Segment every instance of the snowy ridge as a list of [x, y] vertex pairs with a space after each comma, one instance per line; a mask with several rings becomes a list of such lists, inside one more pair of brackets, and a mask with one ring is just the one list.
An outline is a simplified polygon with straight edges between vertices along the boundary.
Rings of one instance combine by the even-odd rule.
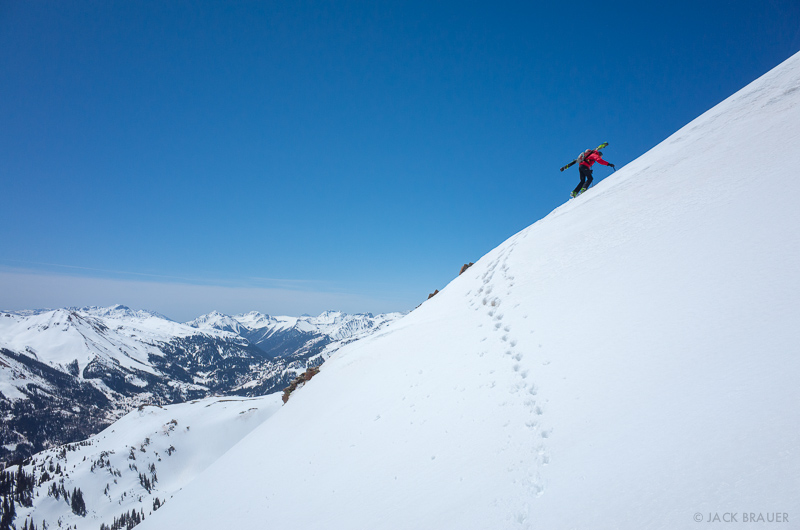
[[215, 311], [207, 314], [187, 323], [191, 327], [199, 329], [214, 329], [232, 332], [240, 335], [247, 328], [234, 318]]
[[65, 309], [44, 311], [22, 316], [12, 313], [0, 313], [0, 347], [27, 354], [54, 366], [65, 366], [76, 360], [81, 368], [96, 359], [128, 369], [133, 369], [155, 373], [149, 360], [150, 355], [164, 356], [158, 345], [172, 341], [176, 337], [183, 338], [195, 335], [207, 335], [230, 340], [242, 340], [235, 335], [211, 328], [202, 330], [170, 321], [153, 313], [142, 311], [133, 311], [123, 306], [108, 308]]
[[258, 312], [252, 312], [231, 317], [217, 312], [202, 316], [186, 324], [199, 329], [232, 331], [246, 338], [254, 345], [260, 346], [269, 341], [283, 340], [292, 341], [302, 336], [311, 346], [316, 346], [316, 351], [308, 350], [313, 358], [319, 358], [320, 362], [326, 359], [335, 351], [344, 344], [371, 334], [388, 324], [402, 317], [405, 313], [391, 313], [374, 316], [370, 314], [349, 314], [333, 311], [327, 311], [316, 317], [307, 316], [295, 317], [266, 315]]
[[303, 332], [316, 332], [330, 337], [336, 340], [346, 339], [381, 326], [400, 317], [405, 313], [391, 313], [374, 316], [370, 314], [350, 314], [334, 311], [327, 311], [316, 317], [307, 316], [295, 317], [266, 315], [258, 312], [252, 312], [231, 317], [218, 312], [207, 314], [187, 323], [190, 326], [200, 329], [214, 329], [231, 331], [242, 334], [243, 328], [252, 332], [261, 330], [278, 331], [285, 331], [293, 328]]
[[79, 311], [91, 315], [99, 317], [111, 317], [119, 319], [134, 318], [143, 319], [156, 318], [169, 321], [170, 319], [156, 312], [145, 310], [135, 310], [123, 305], [118, 304], [113, 306], [108, 307], [92, 306], [81, 308], [74, 307], [68, 309], [74, 311]]
[[[800, 53], [697, 119], [628, 166], [497, 247], [420, 308], [369, 337], [340, 349], [287, 405], [251, 433], [142, 524], [142, 529], [178, 527], [201, 529], [258, 525], [267, 520], [274, 528], [421, 529], [697, 529], [699, 522], [734, 513], [793, 520], [800, 518], [800, 385], [800, 358], [797, 354], [800, 287], [800, 212], [795, 203], [800, 181], [786, 178], [800, 140]], [[266, 446], [276, 457], [261, 457]]]
[[[8, 411], [0, 430], [0, 459], [23, 458], [52, 445], [84, 439], [140, 404], [168, 404], [215, 395], [262, 395], [283, 390], [297, 374], [322, 363], [341, 345], [368, 334], [401, 314], [381, 316], [336, 314], [325, 318], [325, 327], [350, 325], [350, 330], [329, 338], [313, 318], [271, 317], [254, 313], [242, 319], [254, 329], [216, 311], [189, 324], [176, 323], [156, 313], [115, 306], [0, 313], [0, 409]], [[42, 424], [50, 424], [50, 429], [37, 429]]]

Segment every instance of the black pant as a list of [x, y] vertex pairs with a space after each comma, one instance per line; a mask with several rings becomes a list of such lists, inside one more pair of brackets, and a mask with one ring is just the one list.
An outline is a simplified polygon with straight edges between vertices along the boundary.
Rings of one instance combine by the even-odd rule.
[[581, 164], [579, 167], [580, 181], [579, 185], [575, 188], [574, 193], [578, 193], [582, 188], [588, 188], [591, 184], [593, 180], [592, 174], [592, 170], [588, 167]]

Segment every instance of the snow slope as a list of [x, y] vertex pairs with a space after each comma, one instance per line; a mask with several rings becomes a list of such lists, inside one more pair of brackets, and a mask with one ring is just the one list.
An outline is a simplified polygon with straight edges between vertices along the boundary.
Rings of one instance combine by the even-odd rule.
[[651, 151], [497, 247], [420, 308], [376, 334], [339, 350], [288, 404], [240, 442], [140, 527], [144, 529], [177, 527], [203, 529], [269, 526], [290, 529], [669, 529], [698, 528], [696, 521], [734, 516], [744, 527], [744, 514], [800, 520], [800, 363], [797, 324], [800, 319], [800, 208], [800, 181], [791, 174], [800, 140], [800, 55], [795, 56], [675, 133]]
[[[43, 521], [51, 528], [98, 529], [102, 523], [111, 528], [114, 519], [132, 511], [143, 512], [145, 518], [154, 512], [154, 507], [168, 502], [172, 495], [194, 478], [249, 432], [263, 422], [281, 406], [280, 394], [255, 398], [212, 398], [163, 407], [143, 406], [129, 413], [107, 429], [81, 443], [70, 444], [38, 453], [24, 469], [27, 474], [35, 472], [38, 481], [43, 476], [51, 477], [35, 487], [33, 508], [17, 507], [17, 527], [21, 528], [27, 519], [43, 529]], [[72, 513], [69, 501], [47, 493], [54, 484], [70, 493], [79, 487], [86, 503], [87, 515], [82, 517]]]

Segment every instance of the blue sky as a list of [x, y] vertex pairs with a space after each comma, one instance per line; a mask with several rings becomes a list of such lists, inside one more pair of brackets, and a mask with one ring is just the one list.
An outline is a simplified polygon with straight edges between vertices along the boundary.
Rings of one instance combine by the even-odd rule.
[[[228, 313], [258, 310], [274, 314], [315, 314], [327, 309], [374, 313], [411, 309], [455, 277], [463, 263], [473, 261], [565, 201], [577, 181], [577, 170], [557, 171], [582, 150], [607, 140], [606, 158], [620, 167], [638, 157], [692, 119], [800, 50], [800, 4], [795, 0], [682, 2], [334, 2], [0, 1], [0, 309], [8, 310], [121, 303], [186, 320], [215, 309]], [[595, 178], [608, 177], [609, 169], [597, 167]]]

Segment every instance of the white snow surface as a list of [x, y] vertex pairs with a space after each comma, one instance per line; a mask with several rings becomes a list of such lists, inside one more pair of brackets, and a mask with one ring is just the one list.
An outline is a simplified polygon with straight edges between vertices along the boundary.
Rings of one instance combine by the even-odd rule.
[[205, 529], [263, 527], [310, 530], [485, 529], [697, 529], [699, 520], [734, 518], [746, 528], [745, 514], [791, 521], [781, 528], [797, 526], [800, 515], [800, 356], [798, 325], [800, 318], [800, 180], [793, 175], [800, 138], [800, 53], [693, 121], [646, 154], [497, 247], [420, 308], [375, 335], [340, 349], [286, 405], [217, 461], [140, 527]]
[[[279, 393], [257, 398], [211, 398], [163, 407], [143, 406], [131, 412], [100, 433], [79, 444], [70, 444], [38, 453], [25, 468], [26, 473], [35, 472], [38, 480], [46, 469], [52, 478], [35, 487], [33, 508], [18, 506], [16, 524], [20, 529], [27, 518], [40, 528], [45, 520], [49, 528], [98, 529], [102, 523], [111, 528], [113, 519], [131, 511], [144, 511], [145, 519], [153, 513], [154, 500], [169, 503], [172, 496], [253, 429], [279, 409], [282, 404]], [[57, 499], [47, 493], [53, 484], [61, 485], [63, 480], [64, 489], [70, 493], [80, 487], [87, 507], [87, 515], [83, 517], [74, 514], [64, 498]], [[152, 487], [148, 492], [140, 479], [140, 472], [151, 481]], [[50, 468], [57, 465], [62, 469], [63, 475], [55, 474]]]

